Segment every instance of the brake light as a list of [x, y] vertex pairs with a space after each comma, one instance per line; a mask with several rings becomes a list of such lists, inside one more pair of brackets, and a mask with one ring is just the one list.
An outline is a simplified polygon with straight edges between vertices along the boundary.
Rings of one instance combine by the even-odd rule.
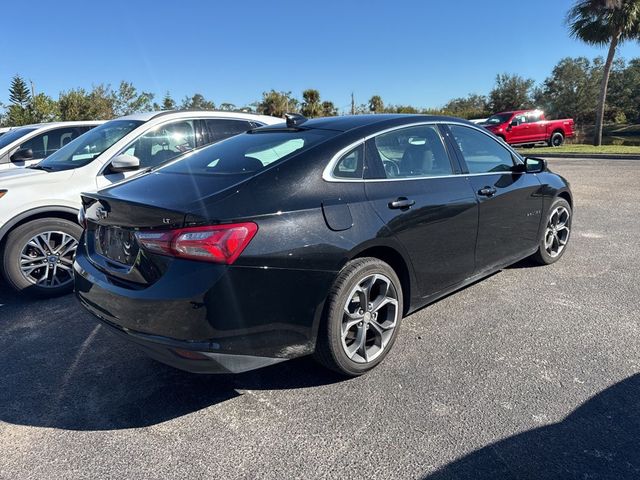
[[140, 245], [149, 251], [159, 254], [189, 259], [219, 263], [232, 264], [239, 256], [253, 238], [258, 229], [257, 224], [250, 222], [243, 223], [187, 228], [165, 231], [141, 231], [136, 233], [136, 237]]

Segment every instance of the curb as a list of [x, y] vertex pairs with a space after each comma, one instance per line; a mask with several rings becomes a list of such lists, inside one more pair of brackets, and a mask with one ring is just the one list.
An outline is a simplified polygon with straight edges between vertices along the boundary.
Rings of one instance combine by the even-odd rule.
[[534, 157], [566, 159], [592, 159], [615, 160], [640, 160], [640, 155], [634, 154], [586, 154], [576, 153], [541, 153], [538, 155], [530, 155]]

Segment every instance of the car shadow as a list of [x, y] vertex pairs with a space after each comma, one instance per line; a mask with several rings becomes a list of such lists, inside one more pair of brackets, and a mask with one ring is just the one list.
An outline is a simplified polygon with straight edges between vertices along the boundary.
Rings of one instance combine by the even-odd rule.
[[635, 374], [595, 395], [560, 422], [525, 432], [488, 445], [447, 465], [434, 473], [427, 476], [423, 480], [468, 479], [482, 480], [545, 479], [606, 479], [628, 480], [640, 478], [640, 374]]
[[293, 389], [338, 382], [344, 379], [319, 367], [309, 358], [298, 359], [239, 375], [196, 375], [173, 369], [151, 360], [134, 346], [123, 341], [101, 327], [93, 317], [82, 309], [72, 295], [46, 301], [12, 297], [0, 288], [0, 363], [3, 373], [0, 379], [0, 421], [14, 424], [76, 430], [105, 430], [142, 427], [156, 424], [238, 397], [242, 390]]

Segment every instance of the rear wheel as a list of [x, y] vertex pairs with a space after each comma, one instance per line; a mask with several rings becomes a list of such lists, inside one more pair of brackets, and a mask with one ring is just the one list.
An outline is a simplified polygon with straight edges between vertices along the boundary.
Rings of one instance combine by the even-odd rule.
[[54, 296], [71, 292], [73, 288], [73, 262], [75, 253], [82, 230], [80, 226], [70, 221], [56, 218], [44, 218], [31, 221], [20, 226], [8, 234], [3, 254], [3, 271], [8, 284], [16, 290], [31, 293], [40, 296]]
[[572, 217], [572, 210], [568, 202], [562, 198], [558, 198], [553, 203], [547, 216], [547, 220], [540, 242], [538, 250], [531, 258], [537, 263], [542, 265], [546, 265], [554, 263], [559, 260], [564, 253], [570, 237]]
[[315, 352], [316, 359], [328, 368], [348, 376], [358, 376], [372, 369], [384, 359], [391, 349], [398, 333], [402, 317], [403, 296], [400, 282], [394, 270], [387, 264], [375, 258], [359, 258], [348, 263], [340, 273], [329, 294]]
[[564, 142], [564, 135], [560, 132], [554, 132], [549, 140], [548, 145], [551, 147], [557, 147], [561, 146]]

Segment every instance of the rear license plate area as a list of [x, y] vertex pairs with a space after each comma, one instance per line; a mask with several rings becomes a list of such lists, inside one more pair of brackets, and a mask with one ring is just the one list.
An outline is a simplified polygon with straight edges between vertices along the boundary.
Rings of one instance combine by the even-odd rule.
[[133, 231], [113, 226], [106, 226], [98, 225], [95, 231], [95, 244], [94, 246], [96, 253], [113, 261], [129, 266], [134, 264], [138, 255], [139, 248]]

